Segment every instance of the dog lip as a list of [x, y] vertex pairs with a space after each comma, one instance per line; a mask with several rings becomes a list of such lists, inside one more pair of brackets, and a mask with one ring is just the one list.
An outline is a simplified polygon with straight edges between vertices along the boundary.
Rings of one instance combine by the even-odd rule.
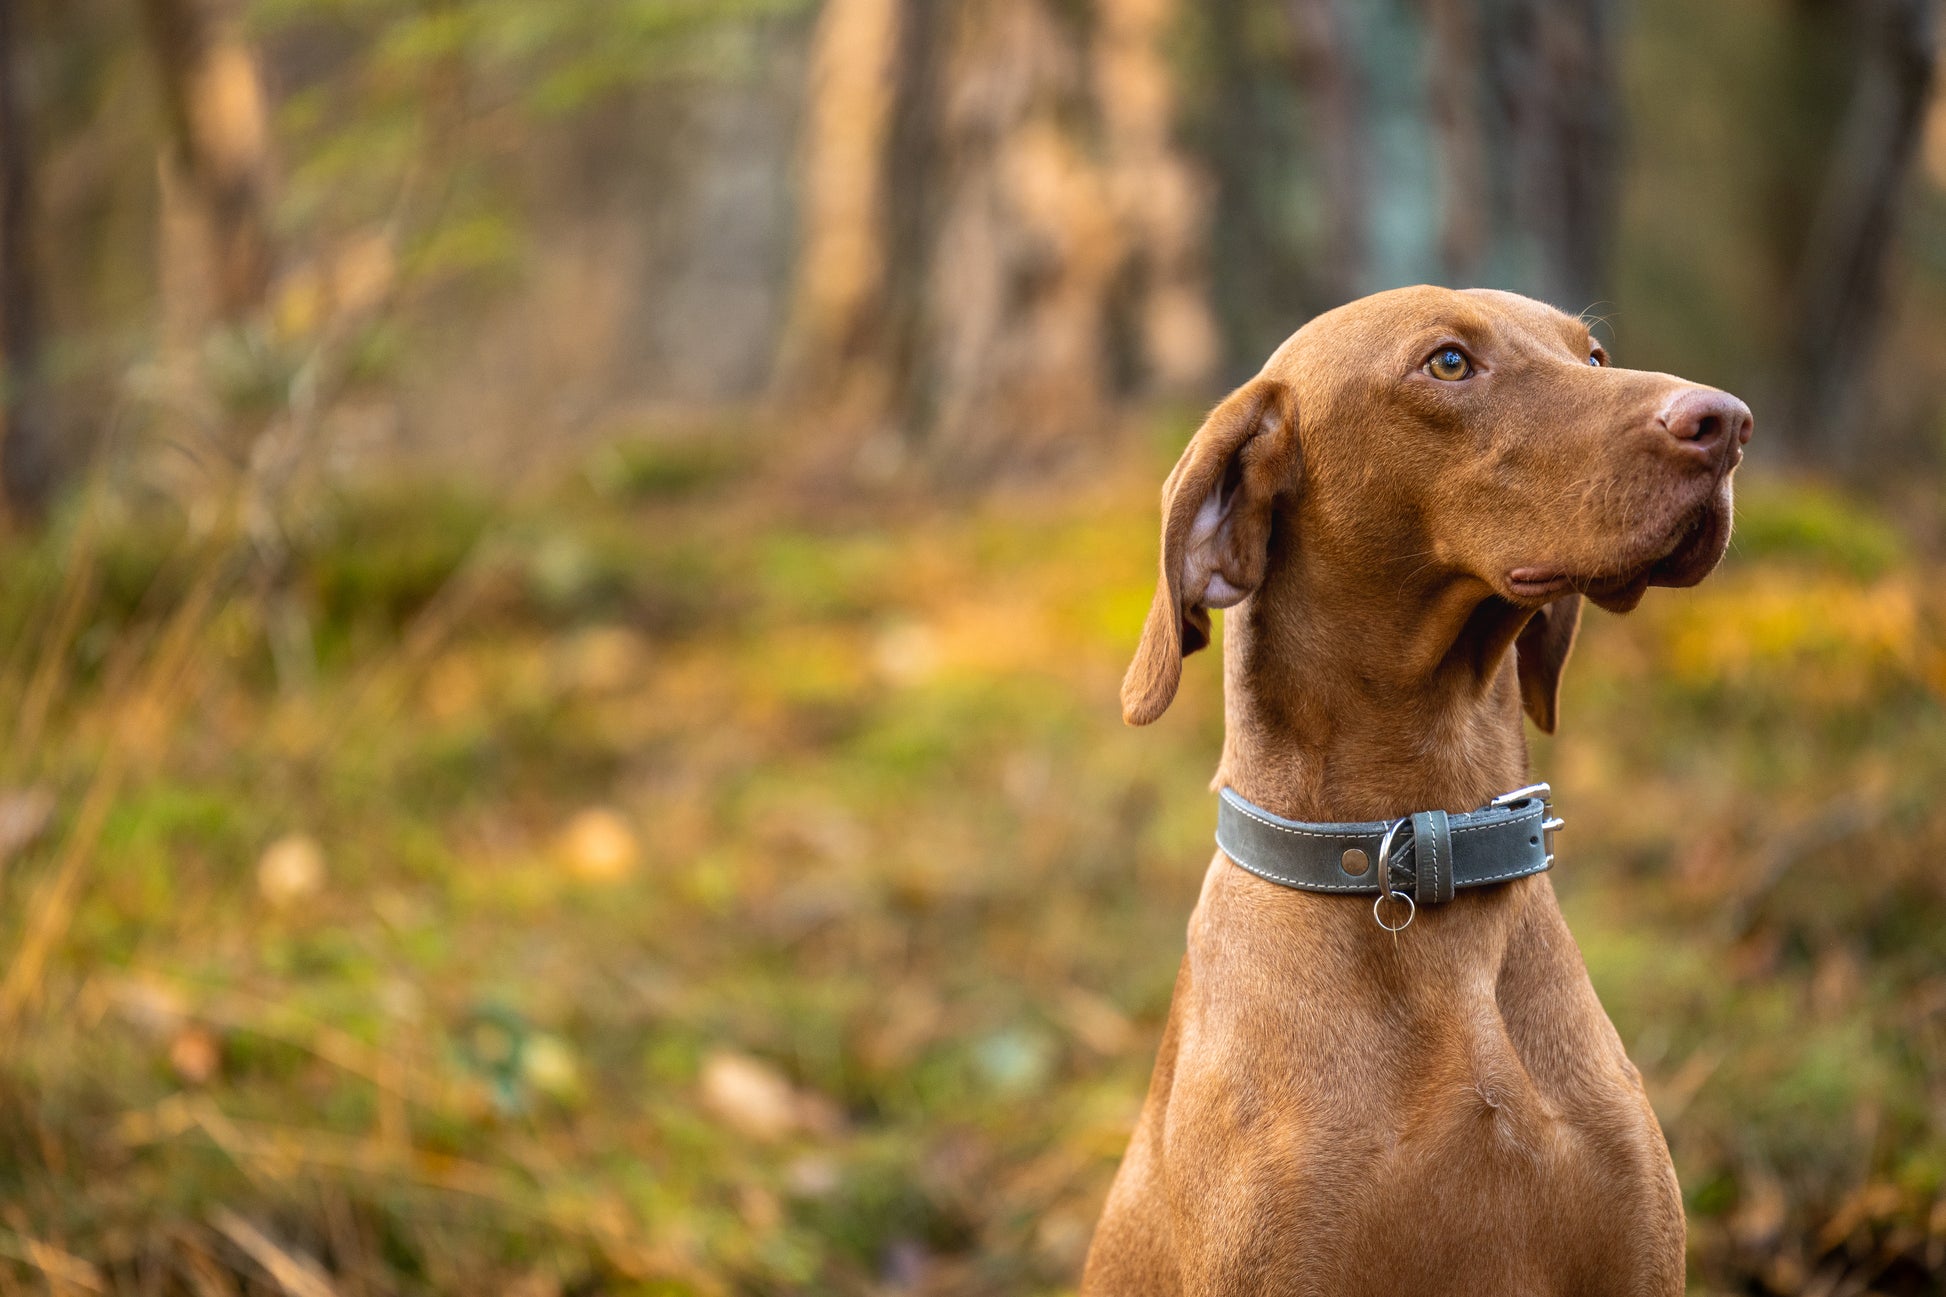
[[1583, 594], [1606, 606], [1612, 605], [1620, 611], [1632, 606], [1649, 583], [1656, 564], [1652, 561], [1621, 572], [1602, 576], [1580, 576], [1556, 569], [1525, 568], [1515, 569], [1508, 574], [1508, 592], [1515, 603], [1542, 604], [1571, 593]]
[[1520, 598], [1536, 598], [1565, 592], [1573, 586], [1573, 577], [1558, 569], [1532, 567], [1521, 567], [1509, 572], [1507, 578], [1510, 591]]

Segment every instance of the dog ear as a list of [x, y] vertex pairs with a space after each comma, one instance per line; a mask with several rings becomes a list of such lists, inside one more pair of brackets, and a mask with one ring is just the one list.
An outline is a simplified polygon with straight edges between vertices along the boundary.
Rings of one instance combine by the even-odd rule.
[[1582, 596], [1570, 593], [1545, 605], [1532, 616], [1517, 638], [1516, 647], [1518, 680], [1524, 709], [1541, 733], [1552, 734], [1557, 724], [1559, 692], [1563, 671], [1574, 642], [1582, 612]]
[[1294, 483], [1298, 456], [1294, 397], [1283, 382], [1260, 377], [1244, 385], [1216, 407], [1190, 442], [1163, 486], [1160, 575], [1141, 641], [1121, 687], [1124, 721], [1139, 726], [1156, 720], [1176, 695], [1183, 657], [1210, 643], [1209, 609], [1229, 607], [1243, 600], [1264, 578], [1274, 500]]

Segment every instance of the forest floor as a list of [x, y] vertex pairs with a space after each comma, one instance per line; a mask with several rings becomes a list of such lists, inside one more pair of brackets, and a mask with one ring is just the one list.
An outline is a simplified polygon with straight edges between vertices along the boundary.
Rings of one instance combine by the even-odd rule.
[[[1176, 708], [1147, 731], [1121, 725], [1116, 688], [1152, 590], [1155, 492], [1180, 426], [1082, 489], [1003, 498], [961, 511], [827, 506], [753, 483], [748, 454], [708, 441], [621, 443], [511, 500], [424, 480], [338, 493], [309, 512], [271, 578], [201, 559], [179, 523], [103, 503], [0, 553], [0, 691], [15, 725], [0, 797], [0, 1292], [383, 1294], [818, 1293], [1024, 1294], [1069, 1292], [1144, 1089], [1210, 842], [1220, 691], [1215, 654], [1191, 661]], [[1731, 558], [1696, 591], [1654, 591], [1634, 616], [1590, 615], [1568, 675], [1560, 735], [1533, 748], [1568, 820], [1555, 882], [1602, 998], [1647, 1081], [1683, 1177], [1696, 1292], [1930, 1293], [1946, 1270], [1946, 567], [1915, 525], [1823, 489], [1752, 479]]]

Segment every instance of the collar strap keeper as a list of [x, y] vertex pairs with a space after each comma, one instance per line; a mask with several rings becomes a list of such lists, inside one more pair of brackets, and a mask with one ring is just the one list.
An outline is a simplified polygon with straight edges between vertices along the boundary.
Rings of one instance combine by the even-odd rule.
[[1535, 784], [1507, 793], [1478, 809], [1453, 816], [1439, 810], [1420, 812], [1392, 821], [1361, 823], [1308, 823], [1285, 819], [1252, 804], [1228, 786], [1220, 790], [1216, 843], [1234, 864], [1259, 877], [1293, 889], [1318, 892], [1410, 897], [1416, 907], [1450, 902], [1458, 889], [1489, 885], [1544, 872], [1553, 865], [1552, 835], [1563, 823], [1552, 815], [1547, 784]]

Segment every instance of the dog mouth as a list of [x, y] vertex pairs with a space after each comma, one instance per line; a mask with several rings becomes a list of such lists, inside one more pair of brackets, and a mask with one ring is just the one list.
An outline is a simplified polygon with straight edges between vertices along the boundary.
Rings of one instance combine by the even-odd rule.
[[1565, 567], [1535, 565], [1512, 569], [1506, 576], [1507, 592], [1518, 602], [1534, 606], [1577, 592], [1610, 612], [1625, 612], [1633, 609], [1650, 586], [1681, 588], [1696, 585], [1712, 571], [1727, 549], [1733, 514], [1730, 486], [1726, 476], [1709, 496], [1691, 511], [1659, 542], [1647, 547], [1647, 553], [1603, 574], [1577, 573]]
[[1697, 513], [1680, 533], [1669, 552], [1650, 566], [1646, 584], [1676, 588], [1684, 588], [1696, 585], [1713, 570], [1727, 549], [1732, 520], [1732, 507], [1727, 482]]

